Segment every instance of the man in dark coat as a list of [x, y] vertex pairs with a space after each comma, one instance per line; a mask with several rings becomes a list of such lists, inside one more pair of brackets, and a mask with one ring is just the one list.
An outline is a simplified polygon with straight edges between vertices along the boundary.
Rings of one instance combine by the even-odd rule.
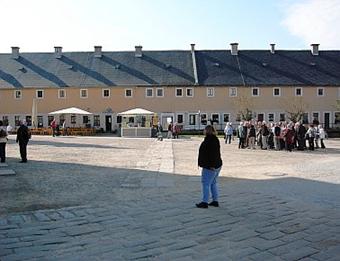
[[19, 129], [17, 131], [17, 135], [16, 142], [19, 143], [21, 159], [20, 163], [26, 163], [27, 161], [27, 145], [30, 138], [31, 137], [30, 132], [28, 128], [25, 123], [26, 122], [21, 122], [20, 125]]

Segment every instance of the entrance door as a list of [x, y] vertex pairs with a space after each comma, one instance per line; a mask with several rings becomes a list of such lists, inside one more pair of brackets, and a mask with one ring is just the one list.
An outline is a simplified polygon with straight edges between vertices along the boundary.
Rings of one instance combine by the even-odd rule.
[[106, 129], [105, 127], [106, 132], [111, 132], [112, 130], [112, 116], [110, 115], [106, 115], [105, 118], [105, 123]]
[[324, 127], [325, 129], [329, 129], [330, 127], [330, 114], [331, 113], [328, 112], [324, 113]]
[[161, 118], [161, 122], [163, 129], [163, 130], [167, 130], [168, 126], [170, 122], [174, 123], [174, 114], [162, 114]]

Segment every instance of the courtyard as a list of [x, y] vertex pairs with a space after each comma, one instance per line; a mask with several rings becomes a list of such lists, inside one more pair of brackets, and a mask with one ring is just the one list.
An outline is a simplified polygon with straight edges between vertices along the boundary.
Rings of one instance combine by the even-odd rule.
[[197, 209], [193, 205], [201, 200], [200, 171], [197, 166], [197, 152], [202, 138], [197, 137], [158, 141], [154, 139], [126, 139], [114, 137], [58, 137], [34, 136], [28, 146], [28, 164], [19, 164], [19, 149], [12, 135], [7, 145], [7, 168], [15, 171], [16, 175], [0, 177], [0, 260], [7, 260], [178, 260], [336, 260], [340, 254], [340, 160], [340, 139], [330, 139], [325, 141], [327, 149], [323, 150], [296, 152], [237, 149], [236, 140], [230, 145], [221, 140], [221, 150], [224, 163], [219, 181], [221, 208]]

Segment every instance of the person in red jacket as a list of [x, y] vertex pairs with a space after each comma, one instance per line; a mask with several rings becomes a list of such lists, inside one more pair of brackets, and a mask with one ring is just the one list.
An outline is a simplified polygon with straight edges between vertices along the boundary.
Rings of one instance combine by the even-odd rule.
[[52, 136], [55, 137], [56, 133], [56, 128], [57, 126], [56, 121], [56, 120], [55, 117], [51, 123], [52, 132]]

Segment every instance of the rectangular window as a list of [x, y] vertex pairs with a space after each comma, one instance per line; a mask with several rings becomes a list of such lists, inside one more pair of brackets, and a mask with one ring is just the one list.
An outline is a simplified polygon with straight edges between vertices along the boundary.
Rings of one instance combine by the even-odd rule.
[[273, 96], [276, 97], [281, 96], [281, 89], [279, 88], [273, 88]]
[[164, 97], [164, 89], [162, 88], [157, 88], [156, 91], [156, 96], [159, 97]]
[[175, 92], [176, 95], [174, 96], [179, 97], [183, 97], [183, 88], [176, 88], [175, 91]]
[[227, 113], [223, 114], [223, 121], [224, 123], [229, 122], [230, 118], [230, 114], [225, 114]]
[[340, 112], [334, 112], [334, 124], [340, 124]]
[[194, 114], [189, 114], [189, 125], [195, 125], [196, 123], [196, 115]]
[[43, 126], [43, 116], [37, 116], [38, 126], [38, 128], [42, 128]]
[[230, 87], [229, 90], [229, 96], [232, 97], [236, 97], [237, 95], [237, 87]]
[[15, 117], [15, 124], [16, 128], [18, 126], [20, 126], [20, 116], [16, 115], [15, 115], [14, 119]]
[[55, 116], [48, 116], [48, 126], [50, 126], [52, 121], [53, 121], [54, 117]]
[[309, 117], [308, 113], [304, 113], [302, 119], [302, 123], [304, 124], [308, 124], [309, 122]]
[[2, 118], [3, 124], [4, 126], [8, 126], [9, 121], [8, 120], [8, 116], [3, 116]]
[[42, 90], [36, 90], [36, 98], [39, 99], [43, 99], [44, 97], [44, 91]]
[[189, 97], [193, 97], [194, 96], [193, 93], [193, 88], [186, 88], [186, 96]]
[[71, 115], [71, 124], [76, 124], [76, 115]]
[[153, 89], [151, 88], [146, 88], [146, 97], [153, 97]]
[[32, 118], [29, 114], [28, 117], [27, 115], [25, 119], [26, 119], [27, 126], [32, 126]]
[[286, 120], [285, 113], [280, 113], [280, 122], [284, 122]]
[[199, 120], [201, 120], [201, 124], [203, 125], [207, 125], [207, 114], [203, 113], [204, 114], [200, 114], [201, 119]]
[[303, 95], [302, 90], [302, 88], [298, 87], [296, 87], [295, 90], [295, 96], [302, 96]]
[[118, 124], [121, 124], [122, 122], [122, 116], [117, 116], [116, 120]]
[[102, 93], [103, 98], [109, 98], [110, 96], [110, 89], [104, 89], [103, 88]]
[[132, 89], [125, 89], [125, 97], [132, 97], [133, 94]]
[[317, 89], [317, 96], [324, 96], [324, 88], [320, 87], [318, 88]]
[[252, 87], [251, 92], [252, 92], [252, 96], [259, 96], [259, 88], [257, 87]]
[[81, 89], [80, 92], [80, 97], [83, 98], [88, 98], [88, 90], [86, 89]]
[[313, 120], [313, 124], [315, 122], [319, 122], [319, 112], [313, 112], [312, 114]]
[[177, 123], [179, 124], [183, 124], [183, 114], [177, 114]]
[[207, 97], [214, 97], [214, 88], [207, 88]]
[[94, 124], [93, 122], [94, 127], [100, 127], [100, 115], [94, 115]]
[[66, 90], [64, 89], [59, 89], [58, 92], [58, 97], [59, 99], [63, 99], [66, 98]]
[[22, 97], [22, 91], [20, 90], [16, 90], [15, 89], [14, 94], [15, 99], [21, 99]]
[[216, 123], [219, 124], [219, 114], [215, 113], [213, 114], [212, 115], [212, 123]]
[[268, 121], [270, 122], [274, 122], [275, 118], [274, 117], [274, 113], [268, 113]]

